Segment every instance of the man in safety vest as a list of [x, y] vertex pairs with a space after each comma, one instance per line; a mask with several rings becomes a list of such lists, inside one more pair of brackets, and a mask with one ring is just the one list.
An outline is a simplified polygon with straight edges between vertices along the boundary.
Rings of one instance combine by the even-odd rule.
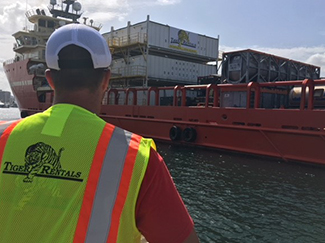
[[107, 123], [96, 115], [100, 112], [102, 98], [109, 85], [111, 55], [105, 39], [95, 29], [79, 24], [68, 24], [55, 31], [48, 40], [46, 50], [46, 60], [48, 68], [46, 75], [48, 82], [55, 91], [54, 105], [45, 111], [11, 123], [0, 124], [0, 238], [0, 242], [13, 243], [83, 243], [100, 243], [109, 242], [127, 243], [140, 242], [141, 234], [151, 243], [192, 243], [199, 242], [194, 229], [193, 223], [175, 187], [163, 160], [154, 149], [153, 141], [124, 130]]

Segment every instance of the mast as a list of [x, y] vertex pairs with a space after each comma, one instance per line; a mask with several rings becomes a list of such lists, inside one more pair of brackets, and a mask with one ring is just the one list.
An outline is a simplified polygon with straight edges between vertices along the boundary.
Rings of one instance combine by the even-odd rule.
[[82, 13], [80, 12], [81, 8], [81, 4], [78, 2], [74, 0], [66, 0], [61, 3], [65, 4], [65, 8], [63, 11], [63, 8], [61, 9], [55, 7], [56, 3], [57, 4], [56, 0], [51, 0], [50, 3], [49, 10], [52, 15], [53, 18], [61, 17], [65, 18], [70, 19], [73, 21], [76, 21], [81, 17]]

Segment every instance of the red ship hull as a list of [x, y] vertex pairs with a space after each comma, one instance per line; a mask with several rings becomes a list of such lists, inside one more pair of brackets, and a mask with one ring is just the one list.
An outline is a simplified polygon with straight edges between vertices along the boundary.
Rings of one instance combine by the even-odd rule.
[[[323, 125], [325, 121], [323, 111], [306, 111], [300, 112], [293, 110], [262, 110], [255, 109], [251, 110], [230, 108], [207, 108], [197, 107], [193, 108], [181, 107], [160, 107], [158, 110], [156, 107], [116, 106], [102, 107], [106, 114], [112, 115], [101, 115], [105, 120], [113, 124], [140, 134], [149, 137], [172, 142], [169, 133], [171, 128], [176, 125], [183, 130], [188, 127], [193, 127], [197, 132], [196, 140], [192, 142], [176, 141], [176, 143], [230, 150], [261, 155], [276, 157], [286, 160], [291, 160], [325, 164], [323, 152], [325, 145]], [[172, 118], [184, 117], [183, 121], [176, 121]], [[226, 121], [222, 118], [225, 114], [228, 118]], [[314, 127], [316, 131], [308, 130], [310, 127]], [[149, 113], [152, 117], [147, 119]], [[199, 122], [191, 122], [192, 119]], [[318, 121], [316, 125], [313, 121]], [[320, 126], [321, 130], [317, 130]], [[254, 124], [261, 124], [257, 126]]]
[[[174, 102], [173, 106], [158, 106], [158, 97], [156, 97], [156, 105], [136, 105], [136, 89], [130, 89], [126, 91], [126, 100], [128, 100], [128, 95], [132, 93], [134, 97], [132, 105], [107, 104], [103, 104], [100, 116], [108, 122], [143, 136], [174, 143], [228, 150], [278, 158], [288, 161], [298, 161], [316, 164], [325, 164], [323, 151], [325, 147], [325, 109], [314, 109], [314, 100], [305, 96], [307, 86], [311, 91], [315, 85], [325, 85], [325, 80], [316, 81], [306, 80], [304, 82], [298, 81], [242, 85], [219, 85], [178, 87], [174, 88]], [[6, 65], [5, 70], [20, 109], [24, 114], [29, 115], [44, 110], [52, 104], [53, 92], [47, 92], [45, 101], [39, 102], [37, 93], [33, 87], [32, 80], [33, 76], [21, 71], [26, 69], [27, 61], [20, 62]], [[269, 85], [273, 86], [278, 85], [283, 86], [288, 85], [301, 85], [303, 90], [300, 108], [292, 109], [283, 108], [275, 109], [259, 108], [259, 97], [264, 88]], [[219, 102], [220, 90], [246, 90], [248, 94], [255, 93], [254, 104], [252, 108], [250, 104], [243, 108], [227, 107], [220, 107]], [[214, 92], [214, 96], [206, 98], [205, 103], [194, 106], [186, 106], [184, 98], [181, 103], [175, 102], [181, 98], [177, 96], [177, 91], [184, 92], [188, 89], [202, 89], [206, 89], [208, 93]], [[171, 130], [176, 127], [179, 132], [192, 128], [195, 133], [194, 139], [188, 138], [184, 140], [184, 135], [171, 134]], [[108, 95], [116, 95], [117, 90], [111, 90]], [[148, 92], [151, 96], [156, 89]], [[253, 97], [247, 97], [248, 102]], [[146, 100], [150, 100], [149, 94]]]
[[12, 91], [16, 99], [17, 104], [21, 111], [28, 110], [33, 111], [33, 110], [37, 111], [41, 111], [46, 109], [50, 106], [52, 102], [53, 92], [49, 92], [45, 95], [47, 96], [45, 102], [40, 102], [38, 97], [38, 93], [35, 88], [33, 78], [34, 80], [34, 75], [27, 72], [30, 59], [26, 59], [21, 61], [9, 63], [4, 64], [4, 69]]

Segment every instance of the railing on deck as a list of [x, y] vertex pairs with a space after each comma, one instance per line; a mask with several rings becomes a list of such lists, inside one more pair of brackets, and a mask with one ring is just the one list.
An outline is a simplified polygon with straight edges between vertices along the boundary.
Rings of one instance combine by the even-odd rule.
[[17, 56], [14, 58], [7, 60], [4, 61], [3, 65], [4, 65], [13, 64], [11, 63], [22, 61], [27, 59], [31, 59], [37, 61], [45, 62], [45, 54], [41, 56], [36, 55], [38, 54], [34, 54], [32, 55], [25, 55]]
[[[251, 82], [247, 84], [224, 84], [192, 85], [184, 86], [162, 87], [137, 88], [117, 89], [109, 89], [107, 93], [107, 99], [104, 103], [109, 104], [110, 97], [111, 93], [115, 95], [113, 104], [118, 106], [118, 99], [120, 92], [124, 92], [125, 96], [124, 105], [138, 105], [137, 99], [138, 97], [138, 92], [147, 92], [146, 105], [150, 106], [151, 94], [153, 91], [155, 95], [154, 104], [155, 106], [159, 106], [160, 95], [160, 91], [173, 91], [173, 106], [187, 106], [186, 93], [188, 91], [192, 91], [205, 90], [206, 92], [203, 103], [197, 103], [197, 105], [205, 107], [220, 107], [220, 94], [223, 92], [238, 92], [246, 91], [246, 109], [260, 108], [261, 100], [261, 93], [275, 93], [289, 96], [289, 89], [285, 89], [282, 87], [301, 87], [300, 105], [299, 110], [310, 110], [314, 109], [314, 98], [315, 87], [321, 85], [325, 85], [325, 80], [318, 80], [306, 79], [302, 81], [285, 81], [262, 83]], [[321, 97], [324, 99], [324, 108], [325, 106], [325, 99], [324, 90]], [[132, 101], [128, 102], [131, 96], [132, 93]], [[275, 89], [280, 87], [282, 89]]]
[[136, 33], [128, 36], [114, 37], [113, 38], [109, 37], [108, 37], [107, 42], [111, 48], [116, 46], [121, 47], [132, 44], [139, 43], [147, 43], [147, 34], [145, 33]]

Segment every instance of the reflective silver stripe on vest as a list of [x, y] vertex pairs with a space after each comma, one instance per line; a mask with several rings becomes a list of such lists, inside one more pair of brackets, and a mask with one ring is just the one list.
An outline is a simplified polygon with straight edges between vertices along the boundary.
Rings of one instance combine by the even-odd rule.
[[2, 124], [0, 124], [0, 137], [1, 137], [3, 133], [6, 129], [7, 128], [13, 123], [17, 121], [18, 120], [12, 120], [14, 121], [9, 121]]
[[117, 195], [125, 161], [129, 146], [132, 134], [120, 128], [116, 127], [114, 130], [106, 152], [97, 188], [92, 210], [85, 243], [97, 243], [106, 242], [109, 232], [111, 224], [111, 218], [113, 209]]

